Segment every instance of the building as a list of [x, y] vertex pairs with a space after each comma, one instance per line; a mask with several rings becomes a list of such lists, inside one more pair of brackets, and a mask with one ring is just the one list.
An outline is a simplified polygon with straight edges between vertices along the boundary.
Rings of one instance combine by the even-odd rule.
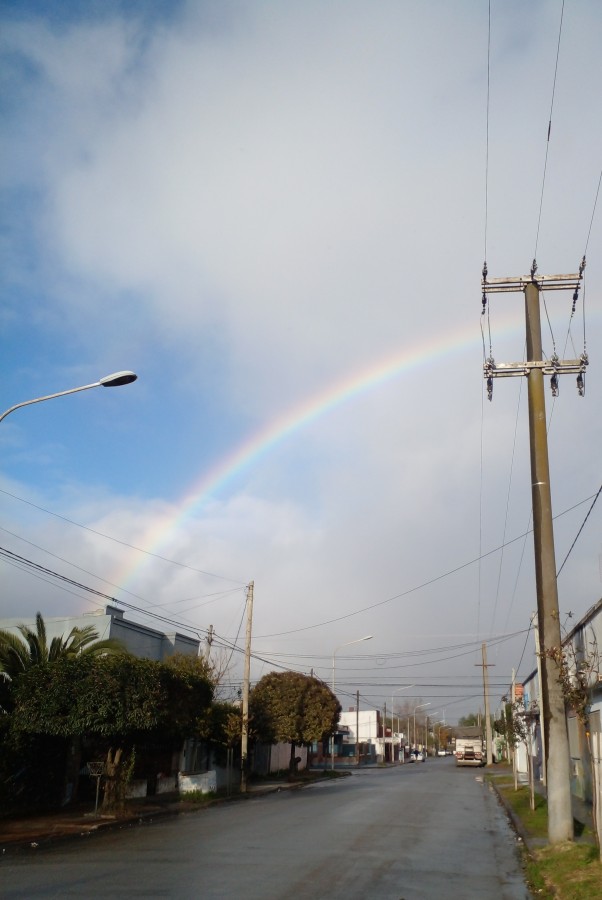
[[[574, 708], [567, 704], [566, 710], [571, 772], [571, 794], [575, 802], [591, 806], [596, 796], [598, 811], [602, 808], [602, 600], [590, 608], [563, 640], [563, 647], [570, 680], [574, 685], [577, 681], [577, 673], [584, 687], [588, 718], [587, 730]], [[524, 682], [523, 697], [525, 708], [528, 712], [530, 727], [529, 752], [532, 760], [527, 760], [527, 749], [523, 743], [517, 748], [516, 761], [519, 774], [524, 779], [528, 778], [529, 764], [532, 763], [535, 780], [542, 780], [544, 776], [542, 760], [544, 756], [540, 723], [540, 694], [538, 673], [535, 669]]]
[[[132, 655], [161, 662], [177, 652], [187, 655], [200, 655], [200, 640], [175, 632], [164, 633], [149, 627], [125, 618], [123, 611], [112, 605], [107, 605], [105, 609], [72, 617], [54, 617], [44, 618], [48, 642], [55, 637], [66, 637], [74, 627], [83, 628], [93, 624], [99, 640], [118, 639]], [[20, 635], [18, 626], [23, 624], [35, 632], [36, 628], [35, 619], [27, 618], [0, 619], [0, 629]]]

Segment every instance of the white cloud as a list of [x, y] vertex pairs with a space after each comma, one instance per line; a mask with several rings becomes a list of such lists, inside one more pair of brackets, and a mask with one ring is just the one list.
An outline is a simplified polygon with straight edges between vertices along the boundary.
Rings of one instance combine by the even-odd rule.
[[[327, 657], [334, 645], [373, 629], [373, 653], [445, 644], [444, 635], [485, 633], [496, 609], [495, 629], [526, 627], [533, 603], [532, 562], [517, 574], [520, 543], [509, 548], [498, 589], [499, 555], [404, 597], [349, 619], [343, 617], [427, 582], [514, 537], [528, 525], [529, 489], [525, 396], [517, 419], [517, 383], [496, 382], [493, 405], [482, 404], [479, 276], [484, 252], [486, 21], [470, 4], [190, 4], [168, 22], [117, 17], [53, 27], [42, 19], [7, 23], [3, 41], [13, 55], [12, 134], [3, 184], [12, 183], [14, 297], [7, 322], [16, 343], [33, 333], [27, 358], [17, 364], [25, 385], [7, 380], [6, 389], [37, 391], [50, 362], [66, 378], [79, 354], [100, 362], [127, 358], [142, 373], [138, 390], [86, 420], [83, 405], [71, 426], [67, 406], [32, 440], [36, 416], [3, 432], [7, 473], [22, 494], [112, 537], [212, 573], [257, 582], [256, 634], [274, 634], [337, 618], [338, 624], [268, 641], [262, 646], [305, 648]], [[552, 11], [538, 6], [537, 29], [524, 22], [531, 9], [499, 9], [492, 33], [488, 247], [490, 276], [523, 274], [533, 256], [558, 22]], [[583, 4], [566, 17], [540, 239], [541, 270], [574, 271], [585, 243], [599, 171], [599, 128], [588, 93], [599, 57], [588, 7]], [[216, 581], [140, 554], [41, 514], [32, 520], [11, 503], [8, 519], [13, 531], [140, 595], [142, 605], [160, 603], [180, 612], [199, 597], [188, 618], [233, 637], [240, 620], [240, 592], [205, 607]], [[593, 253], [587, 272], [592, 370], [585, 404], [563, 383], [551, 434], [555, 512], [587, 497], [598, 477], [595, 450], [602, 440], [594, 414], [601, 379], [593, 361], [601, 330], [597, 297], [600, 266]], [[189, 487], [246, 439], [338, 381], [421, 346], [423, 362], [333, 408], [254, 459], [174, 527]], [[491, 318], [481, 320], [499, 362], [521, 358], [522, 302], [519, 294], [490, 299]], [[568, 590], [583, 608], [596, 599], [596, 543], [584, 533]], [[9, 571], [13, 603], [53, 610], [87, 602], [49, 587], [31, 592], [20, 570]], [[559, 350], [563, 352], [570, 296], [546, 298]], [[559, 546], [568, 549], [585, 508], [557, 524]], [[578, 320], [571, 342], [582, 352]], [[514, 474], [505, 522], [510, 466]]]

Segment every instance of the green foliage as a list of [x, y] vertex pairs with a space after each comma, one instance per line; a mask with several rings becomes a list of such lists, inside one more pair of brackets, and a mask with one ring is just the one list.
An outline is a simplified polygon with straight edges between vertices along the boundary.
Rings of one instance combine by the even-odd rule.
[[494, 721], [494, 729], [498, 734], [502, 735], [511, 747], [515, 747], [521, 743], [526, 743], [528, 738], [527, 711], [525, 708], [523, 699], [519, 698], [515, 703], [506, 702], [504, 708], [504, 715]]
[[479, 726], [481, 723], [479, 714], [472, 713], [458, 719], [458, 724], [460, 727]]
[[211, 670], [203, 658], [176, 654], [160, 666], [160, 681], [166, 693], [166, 704], [163, 711], [163, 728], [165, 732], [180, 737], [201, 737], [206, 714], [211, 708], [215, 686], [212, 677]]
[[227, 748], [232, 747], [240, 742], [242, 730], [242, 720], [240, 707], [226, 701], [218, 701], [213, 703], [211, 707], [206, 710], [200, 730], [200, 737], [216, 745]]
[[140, 733], [157, 732], [172, 736], [195, 736], [199, 718], [211, 703], [213, 687], [202, 673], [189, 672], [183, 678], [176, 667], [128, 656], [98, 657], [85, 655], [73, 658], [67, 657], [48, 664], [39, 664], [20, 676], [14, 686], [14, 711], [12, 715], [12, 727], [17, 731], [66, 737], [96, 734], [112, 739], [133, 736]]
[[252, 691], [250, 697], [250, 719], [253, 732], [259, 739], [268, 743], [289, 742], [294, 745], [308, 745], [334, 731], [339, 719], [341, 708], [336, 697], [326, 685], [317, 679], [295, 672], [269, 673], [261, 679]]

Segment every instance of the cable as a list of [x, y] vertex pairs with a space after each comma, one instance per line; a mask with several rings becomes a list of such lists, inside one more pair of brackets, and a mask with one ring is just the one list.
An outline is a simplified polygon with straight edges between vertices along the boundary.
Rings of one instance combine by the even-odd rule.
[[516, 667], [516, 671], [519, 671], [523, 660], [528, 641], [529, 636], [531, 632], [533, 625], [533, 621], [531, 618], [529, 628], [526, 635], [525, 642], [518, 666]]
[[564, 12], [564, 0], [562, 0], [562, 5], [557, 48], [551, 101], [547, 136], [545, 158], [539, 209], [533, 264], [536, 269], [535, 262], [537, 255], [539, 237], [542, 214], [543, 203], [548, 157], [554, 101], [557, 77], [560, 47]]
[[[283, 632], [261, 635], [262, 638], [277, 637], [298, 633], [331, 624], [348, 619], [407, 596], [444, 579], [458, 572], [499, 551], [502, 547], [498, 546], [476, 558], [460, 565], [444, 573], [386, 599], [335, 618], [311, 625]], [[592, 499], [592, 495], [553, 517], [556, 520], [584, 503]], [[531, 531], [530, 530], [506, 542], [505, 546], [509, 546], [517, 541], [525, 539]]]
[[[15, 553], [5, 548], [0, 547], [0, 556], [4, 556], [10, 562], [17, 562], [21, 565], [53, 577], [66, 584], [73, 586], [126, 608], [189, 631], [198, 635], [200, 630], [191, 625], [179, 622], [171, 618], [159, 615], [120, 600], [65, 576]], [[256, 636], [257, 640], [297, 633], [309, 630], [349, 618], [399, 599], [437, 582], [473, 564], [479, 560], [471, 560], [452, 569], [423, 583], [384, 600], [337, 618], [323, 622], [284, 632]], [[593, 498], [590, 496], [555, 516], [554, 520], [559, 518]], [[507, 542], [504, 546], [508, 546], [516, 541], [526, 538], [524, 533]], [[482, 555], [484, 558], [497, 552], [502, 548], [498, 547]], [[201, 629], [203, 633], [207, 630]]]
[[561, 566], [556, 574], [556, 578], [558, 578], [574, 547], [588, 519], [590, 514], [602, 491], [602, 484], [595, 496], [593, 501], [577, 534]]
[[487, 252], [488, 224], [488, 191], [489, 169], [489, 124], [490, 102], [490, 74], [491, 28], [491, 0], [488, 1], [488, 24], [487, 57], [487, 84], [486, 107], [486, 138], [485, 161], [485, 204], [484, 227], [484, 259], [486, 268]]
[[184, 563], [171, 559], [136, 546], [101, 532], [37, 505], [6, 490], [0, 489], [1, 493], [45, 513], [91, 533], [151, 557], [176, 566], [187, 569], [206, 576], [233, 582], [243, 586], [247, 583], [236, 579], [201, 570]]
[[602, 170], [601, 170], [594, 201], [593, 209], [589, 227], [586, 240], [585, 247], [584, 256], [586, 255], [594, 220], [600, 189], [602, 182]]
[[501, 579], [504, 557], [504, 552], [509, 512], [511, 490], [515, 457], [521, 400], [523, 379], [519, 379], [519, 384], [518, 399], [515, 422], [508, 486], [502, 541], [502, 546], [498, 571], [498, 575], [495, 600], [491, 623], [491, 632], [493, 632], [499, 599], [501, 584]]

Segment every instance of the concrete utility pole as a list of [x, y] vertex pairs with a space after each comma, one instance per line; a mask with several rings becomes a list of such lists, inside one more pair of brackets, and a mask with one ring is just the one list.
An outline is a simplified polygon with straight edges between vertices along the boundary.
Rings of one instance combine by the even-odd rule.
[[[536, 657], [537, 661], [538, 685], [538, 707], [541, 711], [543, 705], [542, 698], [542, 671], [540, 647], [539, 630], [537, 622], [537, 612], [532, 615], [532, 623], [535, 623], [534, 634]], [[545, 786], [547, 782], [546, 773], [546, 763], [545, 740], [544, 730], [540, 722], [540, 740], [542, 756], [542, 762], [541, 781]]]
[[241, 780], [240, 787], [241, 793], [245, 793], [247, 789], [248, 761], [248, 735], [249, 713], [250, 669], [252, 622], [254, 582], [250, 582], [247, 588], [247, 613], [244, 670], [243, 677], [242, 710], [241, 755]]
[[213, 632], [214, 630], [213, 625], [209, 625], [206, 641], [205, 655], [205, 659], [208, 663], [210, 661], [211, 649], [213, 641]]
[[579, 359], [562, 361], [554, 355], [551, 360], [543, 360], [542, 353], [539, 291], [574, 289], [574, 303], [579, 290], [585, 261], [577, 275], [536, 276], [537, 267], [534, 261], [530, 276], [487, 281], [485, 276], [482, 283], [484, 302], [486, 293], [495, 292], [522, 291], [525, 296], [527, 362], [496, 365], [492, 357], [485, 361], [484, 370], [490, 400], [492, 395], [493, 376], [525, 375], [528, 379], [528, 394], [534, 546], [540, 656], [542, 675], [542, 702], [540, 711], [545, 739], [548, 813], [548, 840], [553, 845], [573, 838], [570, 785], [569, 747], [559, 662], [555, 656], [562, 651], [558, 602], [543, 376], [550, 375], [553, 395], [558, 392], [558, 374], [576, 373], [579, 394], [583, 396], [583, 377], [588, 361], [585, 351]]
[[356, 692], [356, 724], [355, 747], [356, 763], [359, 767], [360, 761], [359, 736], [359, 689]]
[[484, 705], [485, 711], [485, 729], [486, 751], [486, 764], [490, 767], [493, 763], [492, 732], [490, 712], [489, 693], [488, 667], [495, 664], [487, 664], [487, 650], [486, 643], [482, 642], [482, 664], [474, 664], [482, 668], [483, 672]]

